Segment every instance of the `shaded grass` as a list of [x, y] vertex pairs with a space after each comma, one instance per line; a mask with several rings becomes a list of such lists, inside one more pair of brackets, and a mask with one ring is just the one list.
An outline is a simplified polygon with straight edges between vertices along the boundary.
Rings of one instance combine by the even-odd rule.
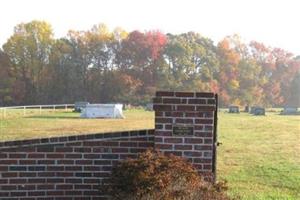
[[[296, 200], [300, 198], [300, 116], [282, 116], [275, 112], [269, 113], [265, 116], [253, 116], [245, 113], [235, 114], [220, 112], [219, 117], [218, 133], [219, 141], [224, 144], [218, 148], [218, 162], [217, 167], [219, 180], [227, 179], [229, 187], [229, 195], [247, 200], [262, 200], [266, 199], [275, 200]], [[65, 111], [50, 113], [46, 112], [41, 115], [34, 115], [23, 118], [19, 117], [12, 119], [2, 119], [0, 123], [0, 140], [15, 140], [42, 137], [91, 133], [143, 129], [154, 128], [154, 113], [141, 110], [131, 110], [124, 112], [126, 119], [79, 119], [79, 113], [65, 112]]]

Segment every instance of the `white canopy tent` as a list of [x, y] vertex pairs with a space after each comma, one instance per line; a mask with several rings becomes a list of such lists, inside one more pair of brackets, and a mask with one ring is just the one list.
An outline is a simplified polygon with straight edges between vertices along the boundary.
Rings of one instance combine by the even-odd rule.
[[123, 106], [122, 104], [88, 104], [82, 111], [80, 117], [85, 118], [124, 118], [122, 110]]

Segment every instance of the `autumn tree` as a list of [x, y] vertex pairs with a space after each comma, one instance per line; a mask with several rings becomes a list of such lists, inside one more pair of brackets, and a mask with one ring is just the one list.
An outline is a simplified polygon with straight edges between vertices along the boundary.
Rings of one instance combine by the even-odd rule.
[[33, 21], [31, 22], [18, 24], [15, 28], [14, 33], [3, 46], [4, 51], [8, 56], [9, 58], [16, 76], [15, 78], [23, 84], [23, 88], [19, 90], [24, 90], [24, 95], [23, 104], [33, 104], [38, 102], [42, 97], [43, 89], [40, 83], [42, 79], [46, 76], [44, 73], [45, 70], [49, 64], [49, 54], [50, 56], [53, 40], [53, 34], [51, 26], [47, 23], [42, 21]]

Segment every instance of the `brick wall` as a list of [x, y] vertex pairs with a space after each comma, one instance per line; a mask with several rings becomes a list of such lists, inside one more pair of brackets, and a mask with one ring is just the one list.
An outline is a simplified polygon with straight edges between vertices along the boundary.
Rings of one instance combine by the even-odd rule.
[[205, 176], [207, 180], [214, 180], [215, 165], [214, 167], [215, 153], [214, 144], [216, 139], [214, 136], [215, 129], [214, 128], [216, 105], [217, 98], [215, 94], [211, 93], [185, 92], [166, 92], [162, 91], [156, 93], [156, 97], [153, 99], [155, 114], [155, 148], [167, 154], [173, 153], [172, 154], [185, 157]]
[[105, 192], [99, 189], [108, 182], [112, 167], [119, 161], [129, 157], [134, 158], [148, 148], [153, 147], [165, 153], [185, 157], [210, 181], [214, 181], [216, 152], [215, 150], [216, 134], [215, 130], [217, 97], [214, 93], [180, 92], [158, 92], [153, 100], [155, 113], [155, 130], [146, 130], [112, 133], [104, 133], [63, 137], [48, 138], [6, 142], [0, 143], [0, 200], [80, 200], [107, 199]]
[[106, 199], [105, 192], [101, 192], [99, 189], [101, 185], [106, 184], [113, 165], [119, 161], [128, 157], [136, 157], [138, 153], [145, 151], [148, 147], [153, 147], [153, 134], [154, 130], [144, 130], [140, 131], [135, 131], [115, 133], [110, 133], [51, 138], [9, 142], [0, 143], [0, 200], [12, 200], [16, 199], [21, 200], [76, 200]]

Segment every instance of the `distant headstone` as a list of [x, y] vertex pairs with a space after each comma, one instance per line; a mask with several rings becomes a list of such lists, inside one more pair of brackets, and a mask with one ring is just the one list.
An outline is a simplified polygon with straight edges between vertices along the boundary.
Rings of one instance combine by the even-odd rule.
[[148, 111], [153, 111], [153, 103], [149, 103], [147, 104], [145, 109]]
[[299, 112], [297, 107], [290, 107], [286, 106], [286, 108], [285, 106], [283, 112], [282, 110], [280, 114], [283, 115], [300, 115], [300, 112]]
[[230, 106], [229, 107], [229, 113], [239, 113], [239, 107], [237, 106], [232, 106], [234, 105]]
[[86, 109], [86, 106], [90, 103], [88, 102], [75, 102], [74, 107], [74, 112], [81, 112], [85, 107]]
[[256, 115], [265, 115], [265, 108], [260, 107], [256, 107], [253, 114]]
[[250, 114], [254, 114], [254, 113], [256, 109], [256, 108], [260, 108], [257, 106], [252, 106], [250, 109]]
[[247, 106], [249, 105], [245, 106], [244, 112], [247, 112], [248, 114], [249, 110], [249, 106]]
[[84, 108], [80, 116], [80, 117], [85, 118], [124, 118], [122, 110], [123, 105], [121, 104], [87, 104], [85, 110]]

